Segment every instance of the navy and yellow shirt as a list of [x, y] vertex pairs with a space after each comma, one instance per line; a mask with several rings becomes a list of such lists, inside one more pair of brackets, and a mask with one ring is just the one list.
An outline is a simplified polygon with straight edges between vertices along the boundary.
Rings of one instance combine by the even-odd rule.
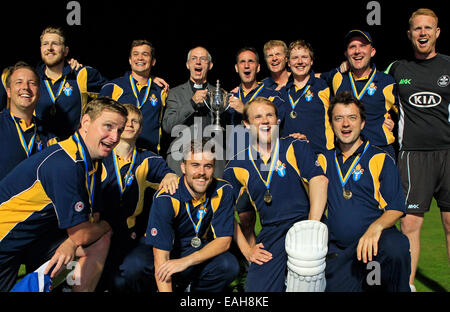
[[333, 95], [343, 91], [350, 91], [364, 104], [366, 112], [366, 124], [362, 131], [362, 135], [369, 139], [371, 143], [377, 146], [383, 146], [391, 144], [395, 141], [394, 134], [385, 127], [384, 121], [390, 110], [398, 111], [397, 86], [392, 76], [376, 70], [375, 65], [368, 76], [355, 80], [351, 72], [344, 74], [340, 73], [337, 68], [327, 73], [322, 73], [321, 78], [325, 80], [330, 87]]
[[[266, 87], [263, 82], [259, 82], [257, 86], [246, 94], [240, 85], [237, 93], [233, 93], [233, 95], [241, 100], [244, 105], [252, 100], [257, 97], [263, 97], [268, 99], [273, 102], [276, 106], [278, 110], [282, 109], [284, 100], [281, 98], [281, 94], [277, 91], [273, 89]], [[229, 117], [230, 122], [227, 124], [237, 125], [241, 124], [244, 116], [232, 108], [227, 110]], [[278, 115], [280, 116], [280, 111]]]
[[0, 96], [0, 111], [6, 108], [10, 108], [8, 106], [8, 100], [6, 90], [6, 78], [9, 72], [9, 68], [5, 68], [2, 72], [1, 77]]
[[123, 104], [135, 104], [141, 111], [143, 115], [143, 127], [142, 132], [137, 141], [137, 146], [158, 153], [161, 133], [161, 121], [167, 95], [164, 89], [152, 82], [152, 78], [149, 78], [147, 85], [142, 85], [133, 79], [131, 72], [127, 72], [124, 76], [113, 80], [104, 85], [100, 92], [100, 96], [108, 96]]
[[121, 158], [113, 152], [103, 160], [102, 183], [102, 191], [103, 205], [104, 209], [101, 214], [103, 218], [110, 224], [115, 234], [121, 233], [125, 233], [127, 237], [137, 238], [144, 235], [147, 225], [149, 209], [151, 204], [151, 199], [153, 195], [152, 191], [157, 189], [161, 181], [167, 173], [173, 173], [162, 157], [148, 151], [140, 149], [135, 149], [131, 158], [127, 160]]
[[78, 70], [72, 70], [69, 64], [65, 63], [61, 77], [54, 81], [48, 78], [45, 73], [46, 65], [42, 63], [36, 68], [41, 80], [40, 91], [40, 99], [35, 110], [36, 115], [44, 124], [49, 131], [56, 134], [61, 139], [65, 139], [72, 135], [78, 128], [81, 118], [82, 110], [89, 100], [89, 96], [95, 97], [103, 85], [107, 80], [95, 69], [91, 67], [85, 66]]
[[[330, 235], [330, 240], [345, 248], [359, 239], [365, 232], [369, 226], [387, 210], [396, 210], [405, 212], [405, 198], [403, 192], [399, 173], [394, 160], [383, 150], [370, 144], [369, 141], [364, 141], [355, 153], [345, 160], [342, 152], [338, 147], [334, 150], [328, 151], [318, 157], [329, 180], [328, 191], [328, 227]], [[341, 183], [340, 173], [344, 182], [347, 175], [348, 179], [344, 188], [352, 192], [352, 197], [348, 199], [343, 198], [343, 187]]]
[[39, 240], [41, 236], [72, 227], [90, 220], [91, 212], [101, 205], [100, 188], [101, 166], [99, 161], [92, 161], [81, 137], [77, 133], [66, 140], [51, 146], [23, 161], [4, 179], [0, 183], [0, 263], [7, 254], [19, 252]]
[[[244, 192], [248, 193], [252, 204], [259, 213], [262, 226], [287, 220], [307, 218], [309, 210], [308, 183], [313, 177], [324, 174], [317, 159], [308, 142], [303, 140], [297, 140], [289, 138], [281, 138], [274, 148], [270, 159], [263, 160], [253, 147], [248, 147], [233, 157], [226, 166], [223, 177], [232, 184], [237, 199]], [[267, 190], [266, 184], [269, 184], [269, 191], [272, 196], [272, 202], [268, 205], [264, 200], [264, 195]]]
[[198, 227], [198, 237], [202, 239], [202, 247], [207, 243], [218, 237], [222, 237], [233, 236], [234, 228], [234, 213], [233, 208], [234, 200], [232, 186], [224, 180], [214, 178], [207, 190], [204, 197], [197, 201], [195, 201], [185, 185], [184, 176], [179, 179], [179, 185], [175, 194], [171, 195], [162, 190], [155, 194], [150, 214], [146, 236], [146, 243], [162, 250], [180, 252], [184, 255], [193, 252], [198, 249], [193, 248], [190, 244], [192, 238], [196, 236], [194, 225]]
[[48, 133], [44, 130], [41, 122], [36, 118], [32, 118], [32, 122], [28, 127], [22, 119], [13, 116], [8, 109], [5, 109], [0, 112], [0, 132], [2, 135], [2, 153], [0, 153], [0, 181], [15, 167], [22, 161], [46, 147], [57, 142], [54, 135]]
[[[286, 86], [280, 90], [281, 96], [284, 101], [284, 118], [279, 118], [284, 121], [281, 126], [281, 136], [287, 136], [293, 133], [301, 133], [306, 135], [314, 151], [318, 152], [334, 148], [334, 135], [329, 121], [328, 114], [330, 95], [330, 90], [325, 81], [319, 78], [314, 77], [314, 72], [311, 71], [310, 78], [304, 88], [298, 89], [294, 84], [293, 78], [290, 78]], [[296, 113], [292, 116], [296, 118], [291, 117], [292, 110]]]

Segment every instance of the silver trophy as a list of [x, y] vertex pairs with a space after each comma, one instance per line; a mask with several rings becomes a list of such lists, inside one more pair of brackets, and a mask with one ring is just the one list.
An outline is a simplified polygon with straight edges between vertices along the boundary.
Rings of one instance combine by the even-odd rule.
[[214, 91], [208, 91], [207, 94], [208, 101], [204, 99], [204, 103], [208, 108], [214, 115], [214, 121], [212, 127], [212, 131], [224, 131], [223, 127], [221, 127], [220, 122], [220, 114], [227, 110], [230, 105], [229, 100], [232, 94], [227, 92], [220, 87], [219, 79], [217, 83]]

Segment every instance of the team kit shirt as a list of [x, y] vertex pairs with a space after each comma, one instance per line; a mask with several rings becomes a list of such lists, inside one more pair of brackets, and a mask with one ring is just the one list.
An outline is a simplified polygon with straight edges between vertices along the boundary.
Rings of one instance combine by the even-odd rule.
[[395, 140], [394, 134], [385, 127], [384, 122], [391, 109], [397, 112], [398, 108], [398, 103], [396, 85], [393, 77], [377, 70], [374, 66], [369, 75], [355, 80], [351, 72], [343, 74], [337, 69], [322, 74], [321, 78], [325, 80], [330, 87], [334, 95], [343, 91], [349, 91], [353, 92], [354, 96], [363, 103], [366, 111], [366, 124], [361, 134], [371, 141], [371, 143], [377, 146], [385, 146], [393, 143]]
[[284, 117], [279, 118], [283, 120], [281, 127], [281, 136], [287, 136], [293, 133], [300, 133], [305, 134], [311, 144], [312, 149], [317, 152], [334, 148], [334, 135], [329, 120], [327, 112], [329, 107], [330, 90], [324, 80], [314, 77], [314, 72], [311, 72], [310, 77], [304, 88], [299, 89], [295, 86], [292, 78], [288, 81], [287, 85], [280, 90], [281, 96], [284, 101]]
[[161, 124], [162, 115], [166, 100], [167, 94], [164, 89], [153, 83], [151, 76], [148, 80], [147, 85], [141, 85], [132, 77], [131, 72], [127, 72], [124, 76], [113, 80], [104, 85], [100, 92], [100, 96], [108, 96], [123, 104], [135, 104], [141, 111], [143, 115], [142, 132], [137, 141], [137, 146], [150, 150], [158, 154], [160, 148]]
[[[240, 197], [244, 192], [248, 193], [252, 205], [259, 213], [262, 226], [295, 219], [306, 219], [309, 212], [309, 198], [307, 192], [307, 186], [310, 179], [323, 173], [315, 155], [306, 141], [298, 140], [289, 137], [278, 139], [275, 143], [270, 159], [264, 161], [252, 146], [248, 147], [240, 152], [228, 163], [224, 172], [224, 179], [230, 182], [233, 186], [236, 198]], [[265, 197], [270, 197], [270, 203], [265, 201]]]
[[398, 83], [398, 89], [400, 101], [399, 142], [402, 150], [409, 151], [415, 150], [419, 151], [440, 150], [450, 149], [450, 90], [449, 86], [450, 82], [450, 57], [442, 54], [438, 54], [434, 57], [426, 60], [415, 60], [411, 61], [405, 60], [394, 62], [386, 71], [393, 76]]
[[[202, 248], [209, 242], [218, 237], [224, 237], [233, 236], [234, 228], [234, 213], [233, 208], [234, 200], [232, 186], [224, 180], [214, 178], [212, 183], [208, 188], [203, 198], [196, 201], [189, 192], [184, 181], [184, 175], [179, 180], [178, 188], [175, 194], [171, 195], [162, 190], [155, 195], [152, 206], [146, 236], [146, 243], [154, 247], [162, 250], [171, 251], [171, 258], [176, 258], [183, 257]], [[192, 246], [192, 239], [196, 237], [200, 238], [202, 244], [196, 248]]]
[[365, 232], [369, 226], [387, 210], [396, 210], [405, 212], [405, 200], [398, 170], [393, 159], [384, 151], [374, 146], [368, 141], [364, 141], [351, 157], [345, 159], [339, 147], [334, 150], [327, 151], [318, 157], [329, 180], [328, 188], [327, 223], [330, 235], [329, 240], [336, 243], [340, 248], [346, 248], [358, 240]]
[[102, 181], [102, 194], [104, 210], [101, 215], [111, 226], [115, 233], [125, 234], [125, 236], [134, 240], [143, 236], [146, 230], [150, 205], [150, 201], [153, 195], [153, 190], [157, 189], [161, 181], [167, 173], [174, 173], [167, 165], [163, 158], [149, 151], [135, 148], [130, 159], [126, 160], [117, 155], [115, 150], [107, 157], [103, 160]]
[[34, 244], [43, 236], [52, 237], [52, 232], [56, 238], [61, 236], [61, 230], [69, 228], [90, 220], [92, 213], [101, 205], [100, 188], [101, 168], [100, 161], [93, 162], [82, 139], [77, 132], [71, 137], [47, 148], [22, 162], [4, 179], [0, 183], [0, 264], [13, 255], [23, 251]]
[[[244, 105], [257, 97], [263, 97], [268, 99], [275, 104], [279, 112], [280, 117], [280, 109], [282, 109], [284, 101], [281, 97], [279, 92], [275, 90], [266, 87], [263, 82], [259, 82], [257, 87], [256, 87], [247, 93], [242, 89], [242, 86], [239, 86], [238, 92], [231, 94], [240, 99]], [[232, 108], [231, 107], [228, 111], [230, 116], [230, 120], [232, 125], [237, 125], [241, 124], [244, 116]]]
[[42, 124], [36, 118], [32, 118], [31, 124], [27, 127], [24, 121], [19, 118], [13, 116], [8, 109], [6, 109], [0, 112], [0, 132], [2, 135], [2, 143], [3, 147], [2, 152], [0, 155], [0, 181], [15, 167], [22, 161], [27, 158], [46, 147], [57, 142], [55, 136], [44, 131]]

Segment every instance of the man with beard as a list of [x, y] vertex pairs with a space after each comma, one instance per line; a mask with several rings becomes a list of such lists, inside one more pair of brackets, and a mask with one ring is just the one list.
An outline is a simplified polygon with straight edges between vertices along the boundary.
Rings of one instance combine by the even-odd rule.
[[372, 59], [375, 55], [376, 51], [372, 38], [368, 32], [356, 29], [348, 32], [344, 39], [345, 45], [345, 50], [344, 54], [348, 63], [349, 71], [345, 73], [341, 73], [338, 68], [326, 73], [321, 74], [321, 78], [327, 81], [333, 95], [343, 91], [348, 91], [352, 92], [356, 98], [364, 103], [367, 113], [366, 125], [361, 133], [375, 145], [387, 151], [391, 156], [395, 158], [395, 150], [393, 144], [395, 140], [393, 133], [394, 124], [390, 118], [389, 112], [398, 110], [398, 103], [396, 85], [394, 79], [390, 76], [376, 69], [375, 65], [371, 64]]
[[[207, 140], [193, 140], [190, 145], [185, 151], [181, 168], [183, 174], [179, 181], [178, 188], [175, 194], [171, 195], [162, 190], [155, 196], [150, 214], [146, 236], [148, 244], [153, 246], [154, 260], [154, 275], [159, 292], [168, 292], [176, 290], [183, 291], [188, 287], [193, 292], [220, 292], [235, 279], [239, 271], [239, 266], [237, 260], [228, 250], [231, 243], [234, 229], [234, 214], [233, 207], [234, 199], [231, 185], [225, 181], [214, 178], [215, 160], [214, 150], [207, 149]], [[145, 269], [143, 274], [150, 274], [151, 270]]]
[[42, 33], [40, 39], [41, 44], [40, 49], [41, 53], [42, 63], [37, 66], [37, 70], [41, 80], [41, 97], [36, 108], [36, 115], [50, 132], [54, 133], [62, 140], [66, 139], [76, 131], [79, 125], [82, 111], [88, 100], [90, 93], [98, 93], [103, 85], [107, 81], [96, 69], [86, 66], [73, 70], [66, 59], [69, 52], [69, 48], [66, 43], [66, 38], [61, 28], [47, 27]]

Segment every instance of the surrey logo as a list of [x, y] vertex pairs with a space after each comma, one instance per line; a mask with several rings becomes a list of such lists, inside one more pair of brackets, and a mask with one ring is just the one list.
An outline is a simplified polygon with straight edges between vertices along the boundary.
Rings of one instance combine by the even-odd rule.
[[443, 75], [440, 77], [439, 78], [437, 82], [437, 85], [440, 87], [446, 87], [448, 86], [450, 82], [450, 78], [449, 75]]

